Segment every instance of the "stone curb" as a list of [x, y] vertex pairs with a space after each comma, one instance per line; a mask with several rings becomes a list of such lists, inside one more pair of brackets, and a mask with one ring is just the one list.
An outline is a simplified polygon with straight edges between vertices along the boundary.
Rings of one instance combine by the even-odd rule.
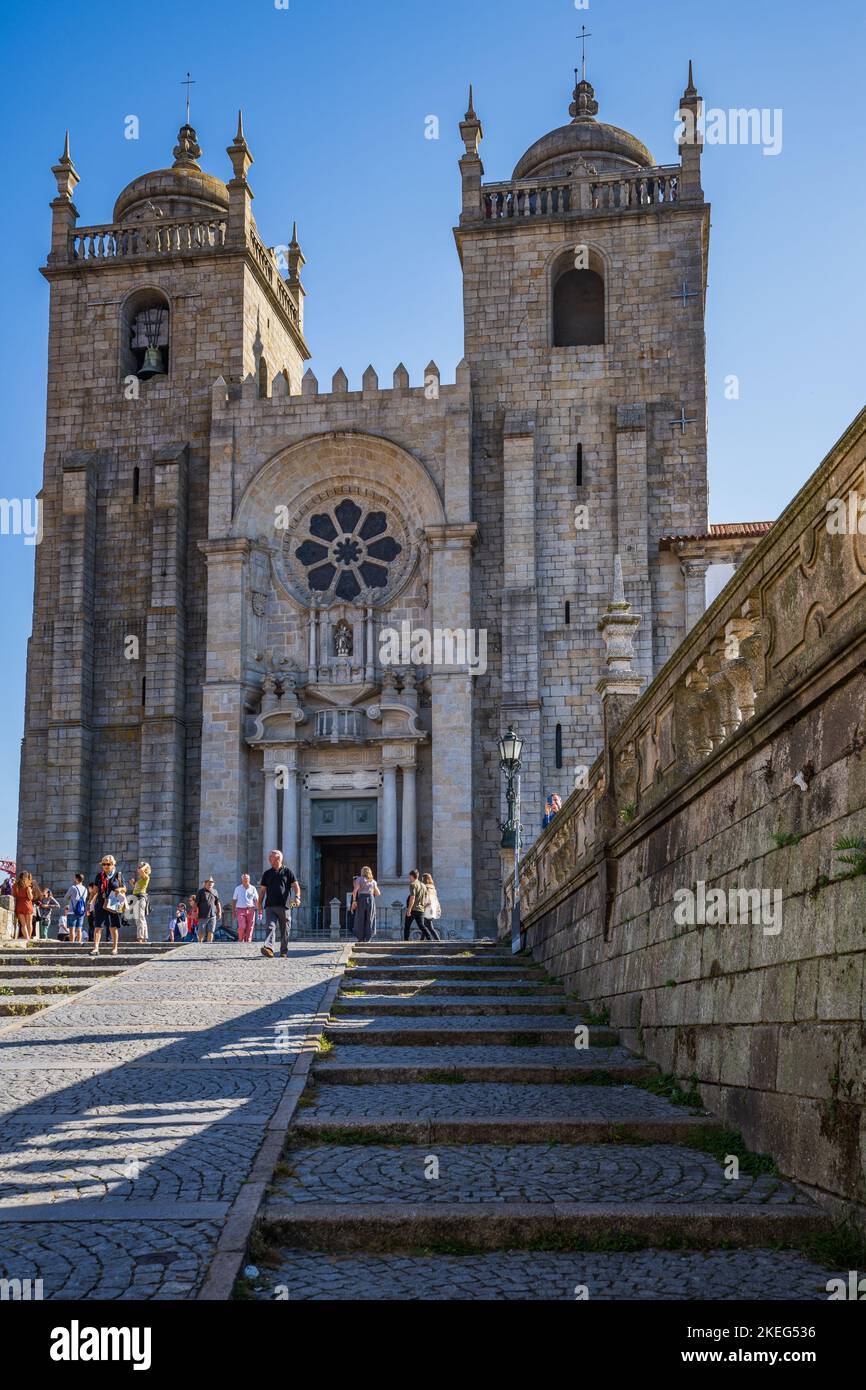
[[675, 1144], [687, 1143], [691, 1131], [722, 1130], [721, 1122], [711, 1116], [632, 1117], [615, 1120], [608, 1118], [571, 1120], [556, 1116], [411, 1120], [393, 1117], [351, 1119], [325, 1116], [317, 1118], [312, 1110], [295, 1120], [293, 1133], [305, 1142], [377, 1142], [410, 1141], [419, 1145], [479, 1143], [548, 1143], [597, 1144], [625, 1142]]
[[402, 1065], [398, 1063], [360, 1062], [350, 1065], [343, 1061], [331, 1062], [324, 1059], [315, 1063], [313, 1070], [317, 1084], [353, 1084], [359, 1079], [372, 1084], [429, 1084], [430, 1073], [451, 1076], [459, 1076], [468, 1082], [555, 1084], [573, 1084], [581, 1078], [590, 1078], [601, 1073], [608, 1073], [622, 1083], [658, 1074], [654, 1066], [640, 1062], [611, 1062], [595, 1064], [578, 1064], [570, 1067], [545, 1064], [437, 1064], [434, 1059], [427, 1065]]
[[632, 1235], [656, 1247], [674, 1236], [686, 1240], [688, 1248], [751, 1247], [784, 1244], [798, 1245], [805, 1237], [828, 1230], [828, 1215], [809, 1207], [747, 1207], [742, 1204], [611, 1204], [559, 1203], [398, 1204], [323, 1204], [314, 1211], [309, 1204], [295, 1205], [277, 1200], [268, 1203], [264, 1218], [268, 1234], [293, 1248], [365, 1253], [421, 1247], [432, 1241], [472, 1242], [478, 1252], [531, 1247], [534, 1242], [551, 1236], [564, 1241], [606, 1237], [613, 1233]]
[[233, 1202], [203, 1283], [195, 1301], [229, 1301], [244, 1258], [252, 1229], [282, 1153], [287, 1131], [307, 1082], [310, 1070], [333, 1003], [338, 993], [351, 952], [352, 943], [346, 943], [337, 962], [335, 972], [327, 986], [318, 1012], [311, 1020], [301, 1049], [290, 1071], [282, 1096], [267, 1125], [265, 1136], [247, 1180]]
[[[395, 1019], [391, 1027], [363, 1028], [343, 1015], [325, 1030], [327, 1036], [336, 1043], [355, 1046], [471, 1045], [509, 1045], [516, 1036], [531, 1036], [539, 1046], [561, 1046], [574, 1034], [570, 1026], [554, 1030], [535, 1023], [530, 1027], [440, 1030], [434, 1027], [409, 1029], [402, 1027], [400, 1019]], [[589, 1026], [588, 1045], [593, 1047], [620, 1046], [619, 1034], [614, 1030]], [[515, 1045], [515, 1057], [527, 1049]]]

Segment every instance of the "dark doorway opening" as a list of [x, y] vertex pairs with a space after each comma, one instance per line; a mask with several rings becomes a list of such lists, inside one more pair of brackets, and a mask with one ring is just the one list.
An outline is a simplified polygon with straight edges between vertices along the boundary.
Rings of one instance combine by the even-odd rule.
[[336, 897], [341, 903], [340, 923], [344, 927], [346, 916], [346, 896], [351, 892], [353, 879], [365, 865], [371, 868], [375, 877], [377, 873], [377, 836], [361, 837], [321, 837], [316, 840], [316, 858], [320, 860], [319, 882], [320, 886], [318, 907], [322, 913], [322, 920], [326, 923], [330, 921], [330, 903]]

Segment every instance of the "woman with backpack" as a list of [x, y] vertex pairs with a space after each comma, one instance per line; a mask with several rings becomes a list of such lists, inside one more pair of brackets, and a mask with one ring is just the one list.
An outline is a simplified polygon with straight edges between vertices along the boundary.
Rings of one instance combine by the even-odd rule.
[[66, 913], [67, 929], [67, 940], [72, 944], [80, 944], [82, 940], [82, 929], [84, 925], [87, 906], [87, 892], [84, 886], [84, 875], [77, 872], [74, 876], [74, 882], [67, 891], [63, 901], [63, 907]]
[[424, 927], [429, 939], [438, 941], [442, 939], [435, 924], [441, 917], [442, 911], [436, 888], [431, 874], [427, 873], [423, 876], [423, 883], [427, 890], [427, 900], [424, 909]]

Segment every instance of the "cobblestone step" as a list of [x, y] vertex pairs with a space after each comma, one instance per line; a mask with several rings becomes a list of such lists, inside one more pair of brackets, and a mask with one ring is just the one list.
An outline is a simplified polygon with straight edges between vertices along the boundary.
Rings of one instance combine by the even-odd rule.
[[[470, 1024], [459, 1017], [396, 1017], [392, 1015], [368, 1016], [356, 1019], [337, 1016], [325, 1025], [325, 1035], [330, 1041], [353, 1045], [398, 1046], [435, 1045], [446, 1041], [451, 1045], [512, 1045], [519, 1061], [527, 1050], [540, 1046], [570, 1045], [574, 1038], [574, 1025], [570, 1019], [549, 1014], [541, 1024], [538, 1017], [524, 1014], [518, 1016], [508, 1015], [506, 1019], [475, 1017]], [[616, 1045], [619, 1041], [618, 1033], [610, 1028], [590, 1026], [587, 1041], [590, 1046]]]
[[339, 994], [331, 1013], [347, 1016], [355, 1014], [440, 1017], [451, 1016], [482, 1017], [486, 1016], [539, 1015], [573, 1016], [576, 1022], [580, 1021], [572, 1007], [567, 1006], [560, 997], [541, 996], [537, 998], [503, 999], [476, 994], [464, 997], [442, 996], [426, 1000], [393, 995], [354, 997], [345, 993]]
[[590, 1301], [634, 1301], [650, 1299], [672, 1301], [827, 1300], [827, 1282], [835, 1274], [796, 1252], [761, 1249], [698, 1251], [646, 1251], [554, 1253], [547, 1251], [510, 1251], [476, 1255], [376, 1254], [337, 1255], [325, 1252], [295, 1251], [285, 1255], [276, 1268], [264, 1270], [253, 1297], [264, 1300], [317, 1301], [559, 1301], [573, 1304], [580, 1291], [586, 1289]]
[[378, 965], [433, 968], [432, 967], [461, 967], [470, 969], [493, 968], [510, 971], [530, 968], [526, 961], [507, 956], [479, 955], [467, 952], [444, 954], [437, 952], [422, 954], [415, 952], [385, 952], [378, 954], [368, 954], [353, 948], [352, 959], [360, 964], [372, 963]]
[[355, 1086], [323, 1086], [307, 1096], [294, 1124], [299, 1136], [324, 1135], [337, 1143], [343, 1135], [350, 1141], [414, 1140], [420, 1143], [510, 1142], [514, 1143], [553, 1142], [585, 1143], [623, 1141], [627, 1138], [651, 1143], [672, 1142], [690, 1134], [701, 1134], [720, 1126], [707, 1114], [691, 1114], [661, 1097], [630, 1086], [575, 1086], [471, 1082], [457, 1085], [372, 1083]]
[[[782, 1249], [828, 1228], [830, 1218], [792, 1184], [745, 1161], [734, 1181], [715, 1154], [729, 1142], [718, 1119], [631, 1083], [656, 1071], [621, 1047], [616, 1029], [586, 1025], [588, 1036], [575, 1038], [581, 1004], [552, 989], [542, 972], [500, 951], [497, 963], [448, 964], [431, 949], [426, 970], [409, 946], [404, 952], [358, 950], [324, 1032], [334, 1048], [314, 1061], [312, 1080], [295, 1116], [284, 1158], [260, 1215], [264, 1239], [286, 1248], [281, 1263], [258, 1282], [257, 1297], [358, 1298], [360, 1279], [377, 1278], [397, 1297], [428, 1299], [431, 1279], [448, 1299], [538, 1297], [538, 1261], [546, 1260], [550, 1296], [574, 1300], [576, 1285], [593, 1283], [591, 1297], [741, 1297], [750, 1276], [799, 1299], [825, 1298], [829, 1271]], [[716, 1272], [721, 1282], [715, 1296], [706, 1285]]]
[[812, 1211], [811, 1201], [794, 1185], [773, 1174], [741, 1172], [736, 1180], [727, 1179], [720, 1159], [701, 1150], [670, 1145], [578, 1145], [539, 1143], [508, 1146], [482, 1144], [439, 1147], [433, 1156], [426, 1146], [367, 1146], [293, 1147], [286, 1156], [281, 1175], [272, 1187], [265, 1215], [280, 1214], [288, 1203], [366, 1205], [388, 1203], [408, 1204], [501, 1203], [634, 1204], [635, 1198], [658, 1205], [724, 1204], [734, 1209], [757, 1206], [796, 1206]]

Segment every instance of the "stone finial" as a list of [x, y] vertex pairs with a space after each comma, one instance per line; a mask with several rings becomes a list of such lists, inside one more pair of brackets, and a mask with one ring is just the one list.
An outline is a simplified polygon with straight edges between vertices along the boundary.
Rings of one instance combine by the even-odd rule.
[[638, 688], [642, 683], [641, 678], [632, 676], [632, 662], [634, 658], [634, 636], [641, 622], [641, 617], [632, 613], [631, 606], [625, 598], [621, 558], [618, 554], [615, 558], [613, 598], [598, 624], [605, 646], [605, 659], [608, 674], [600, 684], [624, 677], [630, 680], [637, 680]]
[[594, 118], [598, 112], [599, 107], [592, 84], [585, 78], [578, 82], [574, 89], [572, 102], [569, 108], [569, 113], [573, 119], [572, 123]]
[[340, 367], [334, 374], [332, 380], [332, 392], [336, 394], [342, 394], [348, 392], [348, 379], [344, 370]]
[[471, 384], [471, 374], [469, 365], [467, 359], [464, 357], [457, 366], [455, 373], [455, 385], [462, 387], [469, 387]]
[[440, 380], [441, 375], [437, 364], [432, 359], [424, 370], [425, 385], [429, 380], [431, 378], [435, 378], [437, 384]]
[[202, 154], [194, 128], [190, 125], [185, 124], [180, 127], [178, 134], [178, 142], [173, 151], [174, 159], [173, 168], [188, 168], [199, 170], [198, 160]]
[[302, 380], [302, 396], [318, 396], [318, 382], [316, 377], [311, 369], [307, 369]]
[[395, 391], [404, 391], [408, 389], [410, 384], [409, 372], [401, 361], [396, 368], [393, 374], [393, 387]]
[[300, 286], [300, 272], [306, 262], [297, 237], [297, 220], [293, 221], [292, 235], [288, 248], [287, 264], [289, 284], [294, 287]]
[[242, 183], [246, 183], [246, 175], [254, 161], [246, 141], [243, 129], [242, 111], [238, 112], [238, 126], [234, 141], [226, 150], [232, 164], [234, 179]]
[[61, 156], [56, 165], [52, 166], [52, 172], [56, 181], [59, 198], [67, 202], [71, 202], [73, 192], [80, 179], [74, 167], [70, 153], [69, 134], [68, 129], [65, 134], [64, 148]]
[[474, 109], [473, 92], [472, 86], [470, 83], [468, 108], [463, 121], [460, 124], [460, 134], [465, 146], [466, 155], [478, 159], [478, 148], [483, 138], [483, 131], [481, 123]]
[[685, 97], [696, 97], [698, 94], [694, 81], [693, 74], [693, 64], [690, 58], [689, 63], [688, 82], [684, 94]]
[[275, 377], [272, 388], [272, 399], [284, 399], [289, 397], [291, 393], [289, 379], [285, 373], [281, 372]]
[[369, 365], [363, 375], [362, 382], [362, 388], [364, 393], [377, 392], [379, 387], [378, 376], [372, 365]]

